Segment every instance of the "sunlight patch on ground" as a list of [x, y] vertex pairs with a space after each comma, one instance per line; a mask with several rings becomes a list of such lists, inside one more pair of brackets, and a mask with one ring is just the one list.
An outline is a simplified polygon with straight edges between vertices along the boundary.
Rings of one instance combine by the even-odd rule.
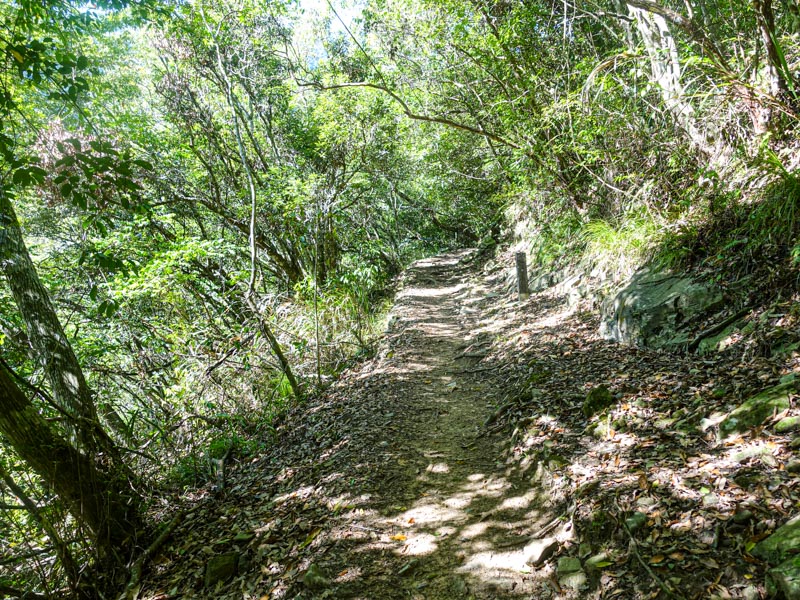
[[485, 534], [488, 530], [490, 526], [490, 522], [480, 522], [471, 524], [463, 528], [461, 532], [461, 537], [465, 539], [473, 539]]
[[312, 496], [315, 491], [315, 486], [303, 486], [289, 493], [275, 497], [273, 501], [277, 504], [283, 503], [290, 499], [305, 499]]
[[456, 293], [467, 287], [465, 284], [460, 284], [455, 286], [442, 288], [419, 288], [415, 287], [409, 288], [399, 293], [397, 297], [398, 299], [415, 298], [426, 298], [446, 296]]
[[466, 514], [459, 510], [433, 502], [416, 506], [406, 511], [399, 516], [398, 521], [402, 523], [412, 522], [418, 525], [439, 525], [461, 521], [467, 518]]
[[521, 496], [507, 498], [501, 502], [495, 510], [505, 510], [524, 509], [530, 506], [536, 499], [538, 491], [537, 489], [530, 489], [528, 492]]
[[500, 552], [489, 550], [484, 551], [480, 551], [470, 557], [459, 570], [461, 572], [479, 571], [489, 569], [495, 569], [519, 572], [525, 572], [530, 571], [530, 567], [526, 563], [525, 551], [519, 550]]
[[462, 493], [451, 497], [444, 500], [444, 505], [457, 510], [467, 508], [472, 502], [474, 498], [473, 494], [466, 493]]
[[451, 325], [432, 322], [428, 323], [419, 323], [407, 329], [420, 331], [428, 335], [438, 335], [444, 337], [452, 336], [458, 330]]
[[431, 465], [430, 463], [426, 469], [427, 473], [441, 474], [450, 473], [450, 468], [447, 463], [432, 463]]
[[[417, 362], [406, 361], [404, 368], [392, 368], [390, 372], [394, 375], [410, 374], [429, 371], [431, 370], [431, 365]], [[385, 372], [388, 370], [375, 371], [378, 372]], [[373, 372], [370, 376], [374, 376]]]
[[434, 552], [438, 549], [438, 544], [439, 538], [432, 534], [426, 533], [417, 533], [408, 537], [406, 544], [398, 552], [404, 555], [411, 555], [416, 556], [430, 554]]

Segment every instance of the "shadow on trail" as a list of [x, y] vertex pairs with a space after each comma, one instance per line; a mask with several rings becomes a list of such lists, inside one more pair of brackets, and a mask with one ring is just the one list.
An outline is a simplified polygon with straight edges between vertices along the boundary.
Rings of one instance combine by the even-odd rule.
[[[345, 373], [325, 394], [298, 406], [282, 423], [268, 452], [242, 465], [228, 489], [188, 517], [149, 580], [142, 600], [173, 598], [255, 599], [314, 598], [465, 600], [623, 597], [633, 600], [663, 597], [665, 586], [687, 597], [753, 597], [754, 581], [763, 581], [765, 564], [741, 559], [748, 543], [774, 528], [777, 520], [793, 512], [799, 478], [783, 466], [792, 457], [787, 438], [762, 427], [730, 443], [714, 439], [714, 415], [778, 380], [780, 366], [705, 360], [620, 347], [597, 338], [597, 319], [588, 306], [578, 312], [554, 291], [546, 291], [521, 304], [512, 298], [498, 268], [478, 276], [466, 252], [422, 261], [408, 271], [378, 356]], [[209, 556], [231, 551], [239, 557], [237, 578], [211, 586], [203, 582]], [[581, 409], [588, 390], [603, 383], [614, 393], [614, 405], [588, 420]], [[561, 557], [579, 563], [590, 580], [571, 589], [553, 572]], [[553, 554], [534, 566], [526, 563], [537, 551], [534, 538], [555, 538]], [[632, 537], [623, 526], [634, 512], [646, 518]], [[604, 555], [601, 571], [589, 573], [588, 555]], [[306, 577], [319, 570], [321, 582]], [[597, 435], [603, 422], [610, 430]]]
[[338, 541], [336, 550], [326, 553], [325, 571], [336, 574], [328, 591], [336, 598], [426, 598], [430, 599], [511, 598], [545, 592], [548, 585], [541, 572], [532, 576], [524, 547], [529, 537], [555, 517], [546, 487], [516, 477], [503, 463], [498, 442], [482, 434], [482, 426], [499, 401], [497, 388], [472, 368], [476, 355], [466, 352], [481, 333], [469, 307], [476, 302], [469, 282], [460, 280], [466, 273], [462, 253], [415, 263], [399, 295], [391, 320], [388, 346], [377, 368], [360, 376], [361, 383], [373, 386], [374, 394], [392, 394], [396, 397], [390, 427], [375, 451], [389, 459], [382, 470], [373, 473], [358, 497], [350, 500], [333, 534]]
[[[506, 308], [484, 310], [472, 310], [477, 302], [475, 289], [461, 280], [457, 263], [432, 275], [427, 266], [417, 264], [398, 300], [394, 326], [384, 360], [362, 378], [375, 383], [373, 394], [394, 393], [393, 421], [374, 450], [388, 458], [352, 499], [333, 533], [340, 542], [323, 559], [335, 577], [328, 592], [335, 598], [411, 598], [431, 600], [594, 597], [598, 593], [627, 593], [637, 598], [658, 597], [658, 576], [673, 588], [711, 589], [708, 582], [719, 578], [717, 562], [703, 558], [710, 553], [738, 566], [727, 575], [742, 587], [760, 575], [763, 567], [737, 559], [742, 536], [751, 535], [755, 520], [739, 525], [730, 518], [741, 501], [756, 510], [753, 493], [732, 482], [742, 465], [742, 444], [762, 450], [767, 440], [743, 441], [732, 447], [714, 442], [713, 432], [701, 427], [716, 380], [689, 358], [616, 347], [591, 335], [576, 335], [576, 326], [595, 331], [596, 325], [574, 317], [562, 298], [540, 298], [536, 307], [543, 312], [508, 330], [522, 336], [520, 362], [536, 367], [526, 372], [551, 400], [517, 406], [529, 424], [514, 441], [513, 456], [506, 462], [500, 441], [480, 434], [504, 390], [519, 387], [519, 381], [503, 382], [490, 373], [498, 366], [470, 352], [484, 336], [504, 343]], [[586, 542], [591, 553], [611, 548], [608, 572], [590, 574], [588, 585], [572, 591], [557, 584], [551, 560], [535, 568], [527, 564], [533, 553], [530, 541], [544, 536], [557, 538], [560, 556], [576, 556], [579, 542]], [[580, 408], [588, 388], [607, 383], [620, 397], [606, 420], [617, 430], [599, 436], [590, 434]], [[647, 522], [634, 538], [622, 525], [634, 512], [644, 515]], [[646, 558], [656, 565], [648, 572], [638, 567]], [[791, 485], [790, 476], [779, 472], [780, 485]], [[654, 544], [665, 549], [662, 554], [647, 549]], [[571, 497], [569, 509], [562, 501], [565, 493]]]

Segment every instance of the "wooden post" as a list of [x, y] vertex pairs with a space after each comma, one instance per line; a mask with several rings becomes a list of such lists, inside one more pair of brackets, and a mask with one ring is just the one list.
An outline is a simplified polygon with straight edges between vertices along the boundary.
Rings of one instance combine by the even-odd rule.
[[518, 287], [518, 297], [520, 301], [526, 300], [530, 295], [528, 281], [527, 265], [525, 252], [518, 252], [515, 254], [516, 264], [516, 268]]

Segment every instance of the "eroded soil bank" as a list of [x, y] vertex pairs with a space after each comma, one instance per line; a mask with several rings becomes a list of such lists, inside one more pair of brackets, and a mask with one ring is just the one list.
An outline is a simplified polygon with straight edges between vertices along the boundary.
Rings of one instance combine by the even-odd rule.
[[[291, 412], [278, 434], [278, 443], [263, 456], [238, 463], [224, 492], [186, 500], [195, 505], [154, 566], [141, 591], [140, 598], [413, 598], [429, 600], [511, 598], [763, 598], [764, 565], [748, 555], [749, 549], [790, 515], [797, 500], [796, 478], [790, 472], [792, 432], [774, 433], [770, 425], [722, 443], [714, 430], [721, 413], [797, 368], [796, 357], [780, 361], [719, 357], [704, 360], [619, 347], [598, 339], [596, 313], [547, 291], [518, 303], [505, 278], [508, 256], [482, 267], [471, 250], [419, 261], [405, 273], [385, 338], [376, 357], [345, 374], [326, 394]], [[607, 385], [615, 403], [606, 413], [587, 419], [581, 408], [588, 391]], [[235, 565], [216, 581], [208, 573], [221, 555]]]

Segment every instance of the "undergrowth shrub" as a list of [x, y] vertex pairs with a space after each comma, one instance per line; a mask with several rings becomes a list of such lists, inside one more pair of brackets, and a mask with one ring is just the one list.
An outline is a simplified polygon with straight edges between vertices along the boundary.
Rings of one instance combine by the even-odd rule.
[[798, 238], [800, 234], [800, 176], [787, 172], [746, 197], [737, 191], [721, 194], [716, 201], [717, 209], [682, 225], [675, 235], [668, 238], [658, 253], [663, 262], [676, 266], [703, 266], [715, 268], [733, 279], [757, 272], [796, 270], [798, 266]]
[[639, 209], [632, 211], [613, 222], [602, 220], [591, 221], [584, 226], [581, 236], [586, 243], [585, 252], [595, 266], [606, 273], [614, 280], [618, 280], [629, 275], [652, 256], [654, 249], [664, 235], [664, 219], [647, 211]]

